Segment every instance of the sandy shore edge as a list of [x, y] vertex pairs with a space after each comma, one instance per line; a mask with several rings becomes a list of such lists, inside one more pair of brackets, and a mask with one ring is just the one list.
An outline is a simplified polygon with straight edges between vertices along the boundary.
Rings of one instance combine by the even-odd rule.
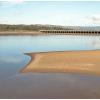
[[1, 30], [0, 35], [40, 35], [42, 33], [38, 31], [2, 31]]

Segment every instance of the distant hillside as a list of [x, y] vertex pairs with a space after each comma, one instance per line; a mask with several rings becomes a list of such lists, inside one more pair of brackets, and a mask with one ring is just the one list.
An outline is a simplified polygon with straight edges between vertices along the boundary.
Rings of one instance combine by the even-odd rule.
[[88, 27], [74, 26], [67, 26], [53, 25], [43, 25], [39, 24], [33, 25], [22, 25], [24, 24], [20, 25], [10, 25], [4, 24], [0, 24], [0, 32], [5, 31], [33, 31], [46, 30], [100, 30], [100, 26], [96, 27]]
[[0, 24], [0, 31], [18, 31], [22, 30], [27, 31], [33, 31], [46, 30], [63, 30], [70, 29], [63, 26], [49, 25], [12, 25]]

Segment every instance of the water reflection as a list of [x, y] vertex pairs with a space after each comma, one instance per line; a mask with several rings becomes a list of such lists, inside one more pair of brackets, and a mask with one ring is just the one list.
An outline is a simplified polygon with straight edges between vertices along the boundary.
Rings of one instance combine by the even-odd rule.
[[[30, 52], [38, 52], [42, 51], [40, 52], [51, 51], [56, 51], [73, 50], [89, 50], [100, 49], [99, 42], [100, 36], [70, 36], [72, 35], [68, 36], [64, 35], [63, 36], [61, 35], [58, 35], [54, 36], [0, 36], [0, 55], [5, 54], [5, 55], [8, 54], [20, 54]], [[94, 45], [92, 44], [95, 42], [95, 45]], [[96, 49], [95, 46], [96, 45], [99, 45], [97, 46], [99, 47], [96, 46]]]
[[0, 56], [0, 83], [3, 79], [4, 80], [12, 76], [13, 75], [18, 74], [19, 71], [29, 62], [31, 58], [29, 56], [25, 55], [15, 55], [17, 56], [13, 55], [8, 55], [4, 56]]
[[90, 45], [91, 46], [95, 48], [95, 49], [99, 49], [100, 47], [100, 39], [97, 39], [93, 41], [92, 42]]
[[100, 77], [84, 75], [72, 74], [62, 74], [57, 73], [47, 74], [36, 73], [32, 74], [18, 74], [4, 81], [0, 84], [0, 98], [100, 98]]

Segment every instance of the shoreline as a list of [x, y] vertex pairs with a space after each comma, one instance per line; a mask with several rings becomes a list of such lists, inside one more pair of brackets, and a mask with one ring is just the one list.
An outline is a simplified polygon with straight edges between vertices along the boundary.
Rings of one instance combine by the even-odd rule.
[[90, 50], [86, 51], [66, 51], [62, 52], [64, 51], [50, 52], [30, 53], [26, 53], [27, 56], [28, 54], [31, 58], [31, 61], [19, 72], [24, 73], [32, 73], [36, 72], [43, 73], [74, 73], [91, 74], [100, 75], [100, 50]]
[[38, 31], [2, 31], [1, 30], [0, 35], [40, 35], [42, 33]]
[[36, 35], [34, 36], [39, 35], [70, 35], [79, 36], [77, 35], [82, 36], [100, 36], [100, 34], [73, 34], [69, 33], [71, 34], [67, 33], [62, 34], [64, 33], [55, 33], [57, 34], [53, 33], [45, 33], [38, 31], [28, 31], [22, 30], [20, 31], [0, 31], [0, 36], [7, 35]]

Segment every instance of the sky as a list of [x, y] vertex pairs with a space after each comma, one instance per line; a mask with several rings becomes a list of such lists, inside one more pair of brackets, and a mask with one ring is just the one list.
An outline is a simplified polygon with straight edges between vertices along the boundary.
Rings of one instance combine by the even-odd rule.
[[75, 26], [73, 25], [82, 26], [100, 26], [100, 1], [32, 1], [16, 0], [14, 0], [9, 1], [0, 1], [0, 24], [46, 24], [70, 26]]

